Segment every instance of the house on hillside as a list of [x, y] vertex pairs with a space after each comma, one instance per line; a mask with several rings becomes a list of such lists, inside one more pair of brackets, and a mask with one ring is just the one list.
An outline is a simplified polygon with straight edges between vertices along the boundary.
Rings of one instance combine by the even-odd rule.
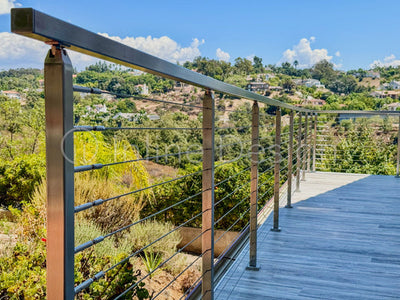
[[374, 91], [369, 94], [373, 97], [382, 99], [385, 98], [399, 99], [400, 95], [400, 91], [396, 91], [391, 90], [387, 91]]
[[388, 87], [389, 85], [389, 89], [390, 88], [394, 90], [396, 90], [400, 89], [400, 82], [393, 80], [389, 83]]
[[269, 89], [271, 91], [279, 91], [283, 90], [283, 87], [277, 86], [270, 86]]
[[367, 71], [366, 75], [365, 76], [365, 77], [375, 79], [379, 79], [380, 77], [380, 73], [378, 72], [371, 71]]
[[314, 86], [318, 88], [325, 88], [325, 86], [321, 84], [322, 83], [318, 80], [314, 79], [294, 79], [293, 82], [297, 85], [303, 85], [307, 87], [312, 87]]
[[265, 76], [265, 80], [267, 80], [267, 81], [275, 77], [275, 75], [273, 74], [266, 74]]
[[136, 92], [141, 95], [149, 95], [149, 90], [147, 85], [145, 84], [139, 84], [134, 87]]
[[106, 113], [108, 112], [107, 108], [105, 104], [97, 104], [90, 106], [86, 106], [87, 111], [90, 113], [98, 114], [101, 113]]
[[396, 102], [397, 103], [393, 103], [385, 105], [385, 108], [390, 111], [395, 111], [400, 110], [400, 103]]
[[21, 100], [21, 98], [22, 98], [20, 93], [16, 91], [11, 91], [11, 90], [9, 91], [0, 91], [0, 95], [3, 95], [9, 97], [7, 98], [11, 98]]
[[247, 90], [254, 92], [264, 92], [268, 90], [269, 88], [269, 84], [262, 82], [250, 82], [247, 86]]
[[326, 101], [321, 99], [308, 99], [304, 101], [303, 104], [306, 105], [318, 106], [322, 106], [326, 104]]

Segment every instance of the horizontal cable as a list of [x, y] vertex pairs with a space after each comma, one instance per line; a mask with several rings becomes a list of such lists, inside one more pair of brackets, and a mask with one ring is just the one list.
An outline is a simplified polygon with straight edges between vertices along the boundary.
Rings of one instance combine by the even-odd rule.
[[[177, 255], [181, 253], [184, 249], [190, 245], [204, 234], [203, 232], [202, 232], [189, 242], [183, 247], [178, 250], [171, 256], [159, 265], [145, 276], [138, 281], [136, 282], [132, 285], [126, 290], [124, 292], [125, 294], [130, 290], [136, 287], [137, 286], [148, 277], [155, 273], [158, 270], [173, 258]], [[120, 294], [119, 297], [123, 295], [124, 294]]]
[[238, 127], [216, 127], [215, 130], [219, 130], [234, 129], [246, 129], [254, 127], [252, 126], [242, 126]]
[[186, 298], [187, 294], [190, 294], [188, 293], [192, 292], [193, 287], [197, 285], [199, 283], [203, 276], [201, 275], [203, 274], [201, 274], [192, 285], [188, 288], [187, 289], [183, 295], [178, 299], [181, 300], [185, 298]]
[[95, 94], [101, 94], [102, 92], [101, 90], [97, 88], [85, 87], [86, 86], [73, 85], [73, 91], [76, 92], [86, 93]]
[[215, 147], [218, 148], [223, 148], [229, 146], [237, 145], [238, 144], [242, 144], [240, 145], [252, 142], [252, 140], [248, 140], [244, 141], [238, 142], [227, 144], [216, 145]]
[[201, 170], [196, 172], [192, 173], [176, 178], [160, 183], [147, 187], [130, 192], [120, 195], [108, 198], [103, 200], [104, 199], [98, 199], [92, 202], [89, 202], [75, 207], [75, 212], [79, 212], [90, 208], [91, 207], [99, 205], [109, 201], [113, 200], [130, 195], [145, 191], [153, 188], [159, 186], [166, 184], [186, 178], [203, 172], [203, 170]]
[[87, 131], [97, 131], [118, 130], [203, 130], [203, 128], [190, 128], [173, 127], [169, 128], [157, 127], [114, 127], [94, 126], [89, 126], [83, 125], [85, 126], [76, 126], [74, 127], [74, 131], [78, 132]]
[[247, 168], [237, 173], [236, 174], [229, 177], [215, 184], [214, 187], [218, 187], [219, 185], [224, 183], [228, 181], [233, 178], [234, 178], [247, 171], [251, 169], [251, 167], [247, 167]]
[[272, 165], [272, 166], [265, 170], [261, 172], [259, 172], [259, 175], [261, 175], [273, 169], [274, 169], [274, 165]]
[[199, 106], [181, 103], [178, 103], [170, 101], [154, 99], [150, 98], [146, 98], [134, 95], [124, 94], [116, 93], [102, 90], [102, 93], [107, 94], [113, 95], [122, 98], [133, 98], [138, 100], [145, 101], [155, 102], [168, 104], [177, 105], [195, 108], [199, 108], [202, 109], [203, 107], [204, 106]]
[[155, 156], [151, 156], [138, 159], [129, 160], [118, 162], [103, 164], [96, 164], [88, 165], [77, 166], [73, 169], [75, 173], [80, 172], [98, 169], [105, 167], [122, 164], [135, 162], [144, 161], [162, 158], [175, 156], [191, 154], [196, 153], [200, 153], [204, 150], [200, 149], [198, 150], [188, 151], [184, 152], [174, 153]]
[[239, 202], [229, 210], [222, 216], [216, 221], [215, 220], [214, 225], [218, 224], [219, 222], [231, 212], [239, 206], [244, 201], [250, 198], [250, 195], [248, 195]]
[[[166, 290], [171, 284], [185, 272], [195, 263], [205, 254], [203, 253], [198, 257], [191, 263], [182, 271], [169, 282], [163, 289], [154, 296], [153, 297], [152, 299], [154, 299], [156, 298]], [[119, 296], [118, 298], [115, 299], [119, 299]]]
[[[236, 221], [226, 230], [224, 232], [218, 239], [214, 241], [214, 245], [221, 239], [222, 239], [223, 236], [232, 229], [234, 225], [235, 225], [249, 212], [250, 208], [250, 206], [246, 211], [242, 213]], [[223, 253], [222, 251], [221, 256]], [[217, 260], [219, 258], [218, 256]]]
[[257, 198], [257, 201], [260, 200], [269, 192], [275, 187], [273, 186], [271, 187], [260, 196]]
[[139, 220], [135, 222], [118, 229], [104, 236], [101, 236], [80, 245], [75, 248], [75, 254], [76, 254], [102, 241], [106, 238], [110, 237], [122, 231], [132, 227], [147, 220], [156, 216], [168, 210], [181, 204], [202, 194], [204, 192], [200, 192], [196, 194], [195, 194], [175, 203], [175, 204], [172, 205], [148, 216]]
[[119, 262], [110, 267], [104, 271], [101, 271], [96, 274], [91, 278], [88, 279], [76, 287], [75, 288], [75, 294], [76, 294], [90, 286], [93, 282], [105, 276], [106, 272], [107, 273], [116, 267], [127, 262], [129, 259], [135, 256], [162, 239], [185, 225], [189, 223], [204, 213], [202, 212], [199, 213], [187, 221], [176, 227], [172, 230], [158, 238], [149, 244], [145, 246], [133, 253], [128, 256]]
[[226, 161], [217, 165], [216, 164], [214, 168], [217, 168], [224, 165], [238, 161], [240, 159], [251, 156], [251, 153], [247, 153], [242, 155], [241, 155], [238, 157], [232, 160]]
[[215, 208], [219, 203], [220, 203], [235, 193], [246, 185], [250, 184], [252, 182], [250, 181], [248, 182], [246, 182], [240, 186], [235, 188], [232, 192], [225, 196], [221, 199], [217, 201], [214, 205]]

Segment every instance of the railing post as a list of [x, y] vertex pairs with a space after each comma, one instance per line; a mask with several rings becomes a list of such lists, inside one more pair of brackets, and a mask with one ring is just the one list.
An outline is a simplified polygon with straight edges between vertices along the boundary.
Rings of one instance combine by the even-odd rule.
[[399, 172], [400, 170], [400, 115], [399, 118], [399, 124], [398, 122], [399, 126], [398, 130], [397, 145], [397, 163], [396, 174], [396, 178], [400, 178]]
[[45, 86], [46, 145], [47, 177], [47, 280], [47, 299], [74, 299], [74, 191], [73, 138], [73, 87], [72, 80], [73, 70], [71, 62], [65, 50], [58, 45], [53, 45], [45, 60], [44, 74]]
[[315, 172], [316, 170], [316, 149], [317, 131], [318, 115], [319, 114], [315, 113], [314, 118], [314, 127], [313, 144], [313, 154], [312, 171]]
[[307, 148], [307, 172], [310, 172], [311, 170], [311, 145], [313, 142], [313, 113], [310, 113], [310, 117], [309, 131], [309, 136], [308, 138], [310, 139], [309, 144]]
[[303, 153], [303, 165], [302, 170], [303, 168], [302, 176], [301, 180], [304, 181], [306, 180], [305, 176], [306, 170], [307, 161], [308, 145], [308, 113], [305, 113], [305, 119], [304, 138], [304, 149], [305, 149]]
[[301, 165], [302, 163], [301, 158], [302, 138], [302, 114], [303, 113], [299, 112], [299, 123], [298, 127], [297, 144], [297, 148], [296, 165], [297, 169], [296, 174], [296, 192], [300, 192], [300, 185]]
[[203, 162], [202, 185], [202, 270], [202, 299], [211, 300], [214, 298], [214, 154], [214, 116], [215, 112], [214, 101], [214, 96], [211, 90], [207, 90], [203, 100]]
[[293, 144], [294, 124], [294, 111], [291, 111], [290, 116], [289, 134], [288, 155], [288, 169], [287, 176], [288, 184], [287, 199], [287, 203], [286, 208], [292, 208], [291, 202], [292, 190], [292, 182], [293, 174], [292, 170], [293, 160]]
[[254, 270], [259, 270], [259, 266], [257, 266], [257, 211], [258, 185], [258, 181], [259, 139], [259, 109], [258, 102], [254, 101], [252, 109], [252, 135], [251, 158], [251, 179], [250, 212], [250, 255], [249, 266], [245, 269]]
[[274, 177], [274, 205], [273, 224], [273, 228], [271, 228], [271, 231], [280, 232], [279, 223], [279, 201], [280, 179], [280, 163], [281, 157], [280, 153], [281, 143], [281, 110], [279, 106], [276, 111], [276, 117], [275, 132], [276, 130], [275, 139], [275, 154]]

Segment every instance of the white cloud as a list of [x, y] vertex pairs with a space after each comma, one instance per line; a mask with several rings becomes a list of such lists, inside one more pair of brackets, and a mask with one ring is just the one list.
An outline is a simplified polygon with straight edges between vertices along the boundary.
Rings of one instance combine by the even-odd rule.
[[22, 5], [19, 3], [14, 2], [17, 0], [0, 0], [0, 15], [3, 14], [8, 14], [10, 13], [10, 9], [15, 7], [19, 7]]
[[340, 51], [337, 51], [335, 54], [335, 56], [340, 57], [341, 55]]
[[[42, 42], [7, 32], [0, 32], [0, 65], [2, 69], [17, 68], [26, 68], [30, 67], [39, 68], [43, 68], [43, 64], [46, 54], [50, 47]], [[158, 38], [153, 38], [149, 36], [148, 38], [140, 37], [135, 38], [131, 37], [127, 37], [123, 39], [119, 37], [110, 37], [115, 40], [150, 54], [154, 55], [172, 62], [184, 62], [188, 60], [192, 60], [197, 56], [201, 55], [199, 48], [204, 42], [204, 40], [193, 39], [192, 43], [187, 47], [182, 47], [175, 41], [166, 36]], [[73, 66], [81, 71], [86, 66], [94, 63], [99, 60], [90, 56], [71, 51], [67, 51], [71, 59]], [[107, 34], [101, 34], [104, 36], [109, 37]]]
[[383, 59], [383, 61], [379, 60], [375, 60], [370, 66], [372, 68], [376, 66], [383, 67], [387, 67], [391, 66], [395, 67], [400, 66], [400, 59], [396, 59], [396, 55], [392, 54]]
[[192, 61], [196, 57], [202, 55], [198, 47], [205, 43], [204, 39], [200, 40], [195, 37], [189, 47], [181, 47], [177, 42], [166, 36], [163, 36], [159, 38], [153, 38], [150, 36], [146, 37], [129, 37], [121, 38], [117, 36], [110, 36], [106, 33], [99, 33], [102, 35], [124, 44], [145, 52], [166, 60], [173, 62], [178, 62], [182, 63], [186, 61]]
[[309, 40], [306, 38], [301, 39], [297, 45], [294, 45], [292, 49], [288, 49], [284, 51], [283, 55], [278, 64], [280, 64], [284, 62], [288, 62], [292, 63], [297, 60], [299, 64], [298, 67], [301, 68], [306, 68], [310, 67], [314, 65], [321, 60], [325, 60], [330, 61], [333, 57], [328, 55], [328, 49], [312, 49], [310, 44], [315, 41], [315, 37], [311, 37]]
[[216, 51], [216, 56], [220, 61], [224, 61], [228, 62], [230, 59], [230, 54], [221, 50], [219, 47]]

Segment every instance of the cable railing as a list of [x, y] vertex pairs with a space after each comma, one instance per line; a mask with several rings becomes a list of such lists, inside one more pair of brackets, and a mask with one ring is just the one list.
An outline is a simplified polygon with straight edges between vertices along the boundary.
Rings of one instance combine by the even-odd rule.
[[[300, 181], [305, 180], [307, 171], [327, 170], [327, 165], [335, 165], [338, 154], [346, 151], [338, 146], [333, 118], [337, 111], [316, 112], [288, 104], [228, 84], [186, 69], [34, 10], [25, 8], [12, 10], [12, 32], [45, 42], [51, 46], [45, 61], [45, 74], [47, 182], [47, 298], [52, 299], [68, 299], [89, 297], [96, 283], [117, 278], [123, 268], [128, 269], [131, 279], [122, 283], [113, 299], [121, 299], [137, 295], [143, 286], [150, 289], [152, 299], [166, 298], [177, 281], [183, 278], [189, 282], [178, 297], [212, 299], [216, 284], [246, 243], [250, 245], [248, 270], [258, 270], [257, 251], [257, 228], [271, 214], [273, 232], [279, 232], [279, 209], [283, 206], [290, 209], [293, 192], [300, 190]], [[113, 92], [73, 84], [73, 66], [66, 51], [71, 50], [205, 89], [200, 105]], [[151, 102], [166, 109], [183, 108], [198, 116], [198, 121], [181, 126], [178, 121], [170, 122], [143, 120], [142, 115], [132, 115], [130, 120], [82, 119], [74, 110], [73, 92], [99, 95], [108, 94], [120, 99], [133, 99], [136, 103]], [[82, 278], [74, 278], [74, 267], [84, 255], [90, 257], [97, 247], [104, 245], [108, 240], [124, 249], [124, 254], [99, 268], [90, 269]], [[195, 253], [194, 259], [172, 273], [172, 279], [156, 288], [151, 286], [151, 278], [189, 252]], [[104, 230], [101, 234], [78, 242], [75, 238], [75, 225], [95, 217], [100, 220]], [[253, 101], [253, 105], [238, 109], [216, 108], [214, 92], [229, 96]], [[151, 164], [174, 169], [173, 174], [150, 175]], [[161, 150], [157, 147], [157, 140], [172, 135], [171, 140], [180, 141], [179, 145], [172, 144]], [[147, 133], [156, 135], [145, 149], [134, 143]], [[101, 181], [92, 191], [85, 185], [87, 178]], [[114, 142], [114, 148], [100, 149], [99, 143], [106, 140]], [[139, 208], [125, 218], [118, 215], [133, 206]], [[167, 251], [161, 250], [161, 243], [176, 243]], [[145, 241], [125, 245], [132, 240], [138, 240], [140, 233], [146, 237]], [[112, 193], [101, 190], [111, 185], [119, 186]], [[353, 156], [365, 162], [365, 153], [357, 153]], [[229, 118], [223, 121], [218, 120], [219, 111]], [[273, 115], [267, 110], [270, 106], [276, 108]], [[134, 267], [144, 271], [134, 275]], [[325, 120], [319, 118], [323, 113], [328, 115]], [[118, 178], [118, 185], [109, 178]], [[157, 226], [163, 229], [155, 233]], [[330, 155], [334, 151], [334, 162]]]

